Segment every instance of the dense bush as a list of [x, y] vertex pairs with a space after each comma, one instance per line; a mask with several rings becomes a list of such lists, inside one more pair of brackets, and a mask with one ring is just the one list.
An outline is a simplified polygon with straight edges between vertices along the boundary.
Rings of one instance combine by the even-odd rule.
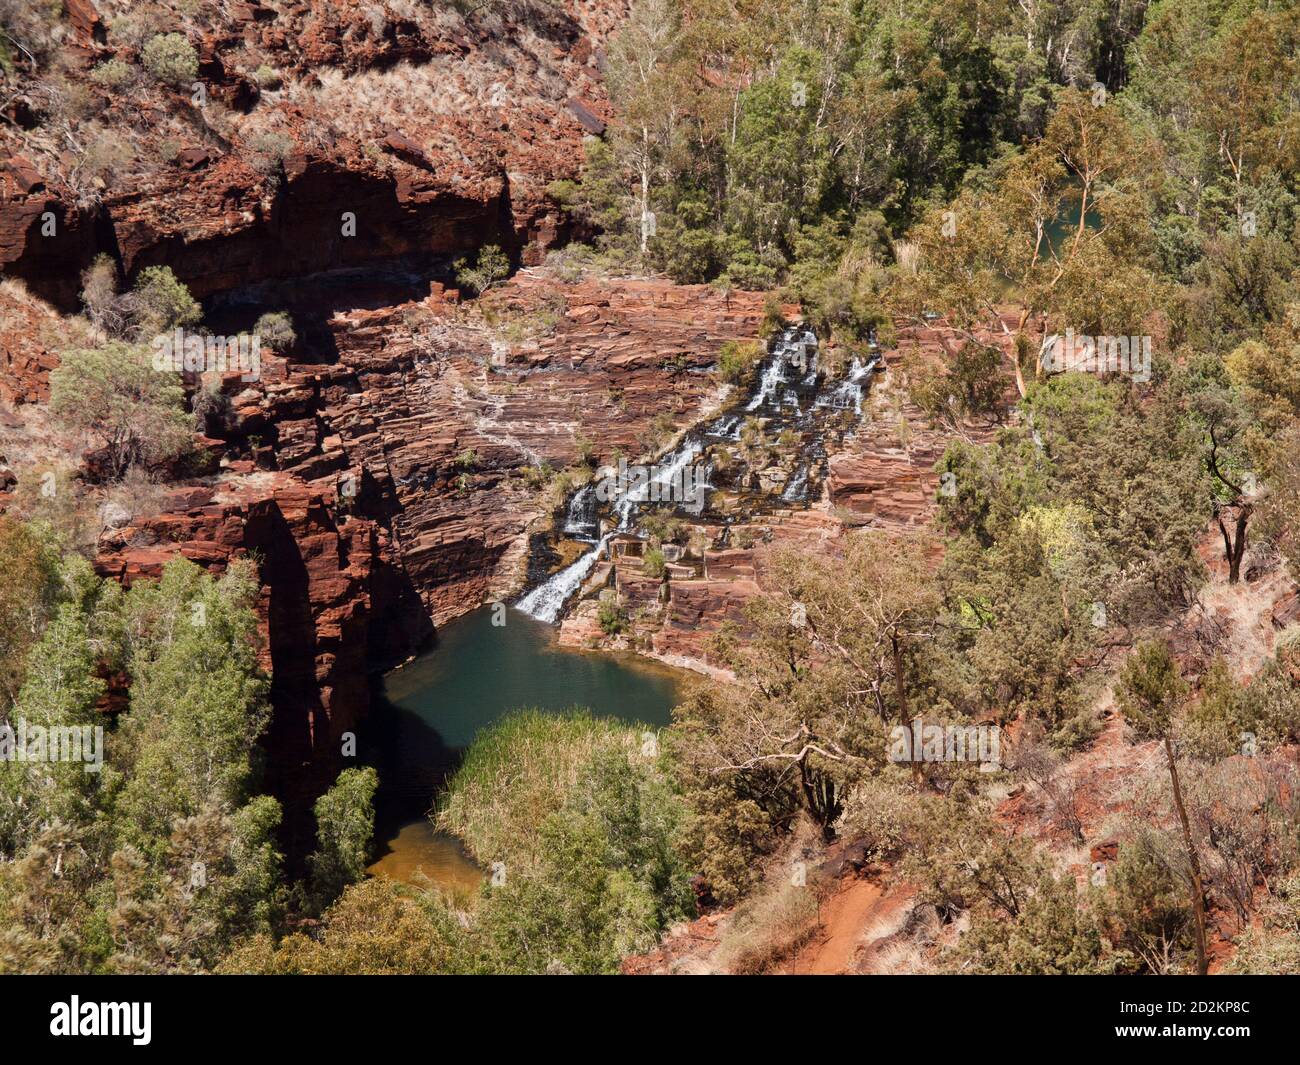
[[133, 288], [132, 311], [136, 320], [141, 338], [147, 339], [178, 327], [198, 324], [202, 316], [201, 308], [184, 284], [178, 280], [170, 267], [147, 267], [139, 275]]
[[154, 370], [150, 349], [113, 340], [102, 347], [64, 351], [60, 366], [50, 376], [50, 411], [68, 428], [88, 435], [105, 451], [107, 472], [113, 477], [121, 477], [135, 462], [150, 466], [172, 460], [188, 448], [194, 427], [184, 408], [184, 393], [175, 372]]
[[378, 778], [374, 768], [345, 768], [329, 790], [317, 800], [314, 808], [319, 846], [309, 860], [311, 887], [318, 909], [337, 898], [345, 886], [360, 880], [364, 874], [374, 828], [373, 797], [378, 785]]
[[496, 874], [474, 916], [474, 937], [486, 968], [500, 972], [613, 972], [622, 954], [648, 948], [669, 923], [685, 914], [691, 895], [673, 844], [683, 811], [658, 759], [647, 751], [640, 731], [581, 713], [553, 715], [529, 711], [515, 714], [480, 734], [450, 785], [438, 818], [441, 824], [458, 832], [481, 862], [491, 863]]
[[194, 81], [198, 73], [198, 54], [185, 36], [179, 33], [166, 33], [153, 37], [144, 45], [141, 60], [146, 70], [157, 79], [171, 86], [184, 86]]
[[[36, 630], [17, 695], [4, 697], [3, 716], [49, 727], [103, 726], [102, 766], [89, 773], [81, 762], [48, 762], [43, 773], [9, 760], [0, 762], [0, 967], [3, 972], [195, 972], [212, 968], [233, 941], [276, 928], [286, 901], [275, 837], [281, 815], [277, 802], [257, 793], [253, 748], [267, 720], [266, 682], [257, 665], [255, 585], [243, 564], [215, 580], [184, 559], [168, 563], [159, 582], [138, 581], [129, 592], [95, 577], [84, 559], [62, 558], [46, 620], [28, 614]], [[107, 688], [101, 675], [118, 669], [127, 676], [131, 704], [115, 728], [96, 708]]]
[[96, 65], [89, 74], [91, 80], [104, 89], [115, 90], [121, 90], [131, 83], [135, 77], [135, 70], [127, 63], [117, 58], [113, 58]]
[[285, 312], [267, 312], [258, 318], [253, 331], [260, 340], [277, 353], [282, 353], [292, 346], [297, 339], [291, 316]]
[[735, 384], [742, 384], [748, 380], [763, 353], [763, 346], [758, 342], [726, 341], [719, 350], [717, 368], [719, 377], [726, 383]]

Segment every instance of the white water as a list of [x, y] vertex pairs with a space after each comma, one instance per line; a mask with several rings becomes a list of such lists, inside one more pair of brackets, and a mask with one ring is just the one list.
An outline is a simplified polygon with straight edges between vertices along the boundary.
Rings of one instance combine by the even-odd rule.
[[[771, 361], [763, 372], [758, 388], [747, 407], [746, 411], [754, 411], [778, 397], [780, 389], [786, 384], [787, 376], [792, 367], [798, 369], [803, 385], [810, 387], [816, 383], [818, 352], [818, 342], [801, 327], [793, 326], [786, 330], [781, 339], [775, 346]], [[787, 395], [782, 401], [800, 409], [797, 396]]]
[[[518, 601], [517, 608], [542, 622], [553, 623], [558, 619], [568, 600], [582, 585], [614, 533], [610, 532], [600, 539], [594, 548]], [[791, 327], [782, 337], [746, 410], [756, 410], [775, 396], [784, 383], [791, 354], [802, 351], [799, 368], [809, 367], [808, 377], [815, 381], [817, 346], [799, 327]], [[671, 484], [685, 467], [701, 453], [701, 443], [688, 439], [670, 456], [655, 466], [654, 476], [619, 498], [614, 509], [618, 517], [617, 532], [631, 528], [638, 505], [652, 497], [652, 485], [665, 486]], [[809, 473], [804, 467], [796, 474], [783, 494], [783, 499], [794, 500], [805, 490]], [[565, 532], [582, 531], [574, 528], [585, 504], [576, 497], [570, 503]], [[861, 387], [856, 381], [865, 376], [869, 367], [860, 367], [856, 361], [849, 381], [857, 391], [857, 406], [860, 411]], [[737, 416], [733, 422], [718, 420], [719, 433], [733, 429], [739, 436], [740, 420]], [[798, 396], [791, 396], [795, 409], [799, 409]], [[704, 491], [706, 478], [701, 478], [699, 490]], [[663, 491], [654, 493], [663, 499]]]
[[786, 347], [784, 344], [779, 347], [762, 376], [758, 390], [746, 408], [747, 411], [754, 411], [770, 400], [778, 388], [783, 384], [786, 367]]
[[774, 392], [783, 383], [784, 373], [784, 365], [781, 356], [777, 354], [764, 372], [758, 392], [747, 406], [746, 411], [752, 411], [757, 409], [769, 400]]
[[818, 407], [829, 407], [846, 410], [851, 406], [857, 415], [862, 413], [863, 381], [870, 373], [875, 363], [874, 358], [865, 364], [855, 358], [852, 363], [849, 375], [829, 393], [817, 401]]
[[802, 499], [808, 482], [808, 471], [806, 466], [801, 466], [789, 482], [783, 492], [781, 497], [783, 501], [792, 502]]
[[558, 619], [569, 597], [578, 590], [605, 549], [611, 534], [606, 534], [592, 550], [536, 588], [516, 604], [519, 610], [543, 622], [553, 623]]
[[734, 439], [738, 437], [742, 419], [739, 415], [729, 415], [718, 419], [710, 428], [709, 433], [714, 436], [721, 438], [729, 438]]
[[652, 485], [660, 486], [659, 497], [663, 499], [663, 487], [672, 484], [679, 474], [701, 451], [700, 445], [694, 442], [686, 442], [664, 462], [658, 463], [653, 467], [654, 476], [628, 493], [627, 498], [634, 503], [642, 502], [652, 497]]
[[[567, 601], [581, 586], [591, 571], [613, 533], [607, 533], [592, 550], [550, 578], [515, 604], [519, 610], [541, 621], [552, 623], [558, 619]], [[700, 454], [700, 445], [688, 440], [666, 462], [656, 465], [653, 477], [618, 499], [615, 508], [619, 518], [617, 531], [625, 531], [630, 527], [637, 504], [651, 498], [651, 485], [659, 485], [661, 497], [663, 486], [671, 484], [683, 468]], [[697, 490], [704, 490], [701, 484]]]
[[595, 522], [586, 520], [589, 504], [593, 502], [594, 486], [588, 485], [580, 489], [573, 497], [569, 505], [563, 530], [566, 534], [579, 535], [594, 533], [596, 528]]

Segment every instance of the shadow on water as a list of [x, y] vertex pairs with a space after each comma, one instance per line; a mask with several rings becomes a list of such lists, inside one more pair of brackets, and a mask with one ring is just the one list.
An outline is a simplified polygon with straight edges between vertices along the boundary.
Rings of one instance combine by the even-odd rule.
[[381, 842], [371, 872], [411, 882], [421, 871], [439, 885], [454, 889], [472, 888], [483, 876], [455, 839], [434, 829], [427, 816], [439, 790], [454, 771], [476, 734], [515, 709], [529, 706], [556, 713], [578, 705], [600, 715], [660, 727], [668, 724], [682, 685], [678, 671], [635, 655], [584, 651], [557, 647], [554, 628], [513, 610], [505, 612], [503, 625], [493, 625], [494, 610], [488, 606], [442, 627], [434, 648], [376, 682], [363, 757], [379, 771], [381, 783], [376, 800], [376, 839]]

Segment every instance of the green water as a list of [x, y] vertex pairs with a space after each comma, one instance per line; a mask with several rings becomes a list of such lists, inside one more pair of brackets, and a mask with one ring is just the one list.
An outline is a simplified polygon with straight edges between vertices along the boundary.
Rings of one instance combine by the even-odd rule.
[[[1047, 226], [1045, 233], [1050, 249], [1058, 253], [1063, 253], [1074, 238], [1078, 228], [1079, 216], [1079, 205], [1075, 203], [1063, 203], [1056, 219]], [[1102, 223], [1102, 218], [1096, 210], [1090, 208], [1084, 220], [1087, 229], [1098, 229]]]
[[577, 705], [599, 714], [658, 727], [668, 724], [682, 687], [677, 671], [634, 655], [564, 649], [555, 644], [555, 628], [508, 609], [503, 626], [493, 625], [494, 609], [484, 608], [442, 627], [435, 648], [387, 676], [377, 695], [368, 726], [370, 759], [380, 771], [376, 834], [379, 845], [372, 872], [408, 881], [422, 873], [443, 886], [462, 888], [479, 874], [453, 839], [432, 830], [426, 816], [436, 794], [478, 732], [516, 708], [533, 707], [558, 712]]

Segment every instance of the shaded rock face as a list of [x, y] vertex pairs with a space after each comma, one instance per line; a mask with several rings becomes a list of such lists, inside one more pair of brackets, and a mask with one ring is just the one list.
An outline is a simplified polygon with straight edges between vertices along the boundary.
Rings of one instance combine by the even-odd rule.
[[[499, 324], [494, 334], [475, 311], [450, 305], [436, 282], [424, 299], [375, 308], [333, 309], [320, 322], [328, 337], [314, 350], [329, 350], [328, 363], [271, 365], [263, 381], [252, 387], [230, 379], [230, 416], [209, 429], [259, 461], [334, 490], [351, 485], [354, 512], [377, 520], [391, 532], [393, 551], [435, 625], [518, 588], [524, 576], [529, 526], [544, 516], [538, 489], [546, 471], [574, 464], [585, 445], [603, 457], [642, 452], [656, 420], [664, 432], [696, 422], [717, 389], [707, 369], [724, 340], [754, 336], [764, 313], [762, 296], [635, 281], [558, 286], [526, 272], [482, 301], [482, 311]], [[527, 339], [500, 339], [533, 330]]]
[[0, 172], [0, 273], [26, 280], [32, 290], [66, 308], [74, 307], [80, 287], [79, 276], [93, 258], [98, 246], [97, 227], [101, 212], [80, 209], [46, 187], [43, 179], [32, 182], [25, 172], [36, 175], [29, 162], [21, 157], [10, 157]]
[[[526, 262], [538, 262], [546, 246], [562, 238], [567, 224], [545, 189], [554, 179], [576, 176], [588, 133], [609, 116], [596, 56], [627, 5], [620, 0], [564, 6], [520, 1], [461, 15], [448, 8], [409, 5], [409, 15], [344, 0], [288, 0], [273, 7], [256, 3], [225, 5], [178, 25], [199, 53], [199, 101], [192, 86], [170, 89], [146, 77], [120, 95], [86, 82], [98, 139], [112, 141], [130, 161], [94, 178], [54, 132], [0, 127], [0, 269], [66, 309], [76, 307], [80, 273], [98, 252], [111, 254], [129, 277], [149, 265], [168, 265], [200, 298], [257, 279], [290, 277], [407, 255], [454, 256], [497, 242]], [[139, 56], [107, 34], [90, 0], [80, 0], [67, 11], [84, 75], [94, 63], [113, 57], [138, 65]], [[29, 78], [18, 98], [38, 100], [40, 88]], [[270, 68], [277, 75], [264, 86], [249, 72]]]
[[269, 785], [285, 803], [287, 844], [295, 855], [311, 846], [310, 806], [341, 768], [344, 732], [354, 731], [368, 702], [369, 668], [372, 654], [399, 661], [429, 634], [428, 624], [400, 574], [394, 573], [385, 533], [371, 521], [342, 514], [333, 492], [305, 484], [289, 474], [255, 474], [239, 482], [174, 489], [168, 493], [163, 513], [104, 535], [96, 570], [127, 585], [141, 578], [156, 577], [168, 560], [179, 555], [218, 572], [234, 558], [251, 556], [258, 560], [263, 664], [272, 677], [271, 700], [274, 710], [266, 745], [270, 754]]

